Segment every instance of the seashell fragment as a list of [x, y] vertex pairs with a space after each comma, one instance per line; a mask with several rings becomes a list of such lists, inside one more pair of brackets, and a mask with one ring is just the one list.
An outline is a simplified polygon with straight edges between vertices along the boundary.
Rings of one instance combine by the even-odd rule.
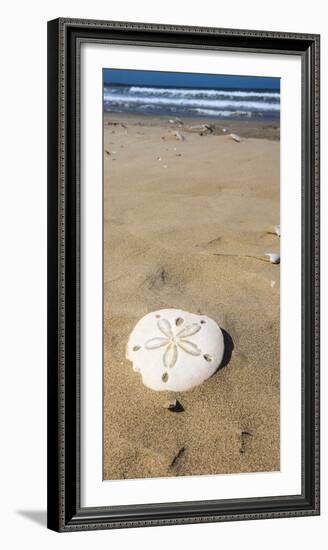
[[161, 139], [164, 140], [172, 140], [185, 141], [186, 137], [179, 132], [180, 131], [174, 130], [169, 130], [165, 135], [161, 136]]
[[241, 141], [241, 139], [239, 135], [232, 133], [231, 132], [230, 136], [234, 141], [240, 143]]
[[176, 399], [167, 402], [162, 406], [166, 409], [172, 412], [183, 412], [184, 410], [184, 408], [182, 404]]
[[182, 120], [178, 118], [173, 118], [175, 119], [169, 119], [168, 123], [169, 122], [171, 124], [176, 124], [183, 125], [183, 121]]
[[173, 134], [176, 139], [180, 141], [184, 141], [185, 139], [183, 135], [178, 131], [174, 131]]
[[264, 255], [269, 257], [269, 261], [273, 264], [280, 264], [280, 255], [275, 253], [267, 253]]
[[215, 321], [203, 315], [198, 315], [175, 309], [165, 309], [149, 313], [139, 320], [130, 335], [127, 345], [126, 358], [133, 363], [133, 370], [140, 373], [144, 385], [151, 389], [159, 391], [186, 391], [202, 383], [214, 373], [220, 365], [224, 354], [224, 338], [221, 330]]
[[206, 134], [210, 134], [214, 132], [213, 127], [207, 124], [204, 124], [200, 125], [189, 126], [189, 131], [198, 133], [201, 135]]

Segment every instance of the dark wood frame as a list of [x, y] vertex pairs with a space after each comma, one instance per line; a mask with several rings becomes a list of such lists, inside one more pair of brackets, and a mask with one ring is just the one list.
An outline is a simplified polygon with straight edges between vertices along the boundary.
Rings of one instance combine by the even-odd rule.
[[[319, 511], [319, 49], [320, 39], [318, 35], [147, 24], [67, 19], [58, 19], [48, 22], [48, 528], [63, 532], [90, 529], [117, 528], [236, 520], [318, 515]], [[79, 92], [80, 80], [79, 67], [81, 42], [96, 42], [183, 48], [190, 48], [299, 55], [302, 61], [302, 342], [302, 495], [191, 502], [87, 508], [80, 507], [80, 412], [79, 361], [80, 339], [79, 328], [80, 302], [79, 287], [80, 265], [79, 261], [80, 231], [79, 193], [80, 187], [79, 160]]]

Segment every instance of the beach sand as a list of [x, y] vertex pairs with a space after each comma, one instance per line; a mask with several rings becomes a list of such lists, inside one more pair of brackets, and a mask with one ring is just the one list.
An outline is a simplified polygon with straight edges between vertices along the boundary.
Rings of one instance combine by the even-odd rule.
[[[279, 334], [280, 266], [264, 261], [266, 252], [279, 252], [279, 237], [272, 233], [274, 225], [279, 224], [279, 126], [275, 123], [243, 121], [215, 121], [213, 133], [206, 135], [188, 131], [188, 127], [206, 122], [199, 119], [170, 124], [167, 118], [138, 117], [106, 113], [104, 117], [104, 479], [122, 479], [247, 472], [274, 471], [280, 469], [279, 366]], [[207, 315], [215, 320], [225, 332], [226, 351], [222, 367], [201, 386], [184, 393], [154, 392], [143, 386], [140, 375], [132, 371], [132, 365], [124, 356], [129, 335], [137, 321], [149, 311], [171, 307]], [[178, 399], [185, 409], [175, 414], [162, 406], [171, 398]], [[239, 134], [243, 140], [238, 144], [229, 135], [230, 131]], [[186, 139], [179, 141], [173, 131], [177, 131]]]

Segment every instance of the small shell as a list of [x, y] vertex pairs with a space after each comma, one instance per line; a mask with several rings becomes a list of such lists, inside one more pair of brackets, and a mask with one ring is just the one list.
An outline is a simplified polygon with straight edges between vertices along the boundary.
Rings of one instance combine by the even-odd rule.
[[269, 257], [269, 259], [270, 263], [275, 264], [280, 264], [280, 255], [275, 253], [267, 253], [264, 255]]
[[211, 133], [213, 133], [213, 127], [207, 124], [204, 124], [200, 125], [189, 126], [189, 131], [194, 132], [200, 133], [201, 135]]
[[241, 139], [239, 135], [232, 133], [231, 132], [230, 136], [234, 141], [240, 143], [241, 141]]
[[179, 132], [178, 131], [174, 131], [173, 134], [176, 138], [176, 139], [180, 141], [184, 141], [185, 139], [183, 135]]
[[169, 119], [168, 123], [169, 122], [171, 124], [176, 124], [183, 125], [183, 121], [181, 119], [177, 118], [173, 119]]

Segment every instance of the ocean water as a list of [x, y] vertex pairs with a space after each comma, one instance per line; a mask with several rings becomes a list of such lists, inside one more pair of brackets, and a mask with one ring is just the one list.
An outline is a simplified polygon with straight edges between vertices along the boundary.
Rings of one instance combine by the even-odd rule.
[[181, 117], [193, 117], [229, 119], [280, 119], [280, 91], [260, 89], [214, 89], [161, 87], [118, 85], [105, 85], [104, 90], [104, 112], [140, 114], [155, 116], [155, 115]]

